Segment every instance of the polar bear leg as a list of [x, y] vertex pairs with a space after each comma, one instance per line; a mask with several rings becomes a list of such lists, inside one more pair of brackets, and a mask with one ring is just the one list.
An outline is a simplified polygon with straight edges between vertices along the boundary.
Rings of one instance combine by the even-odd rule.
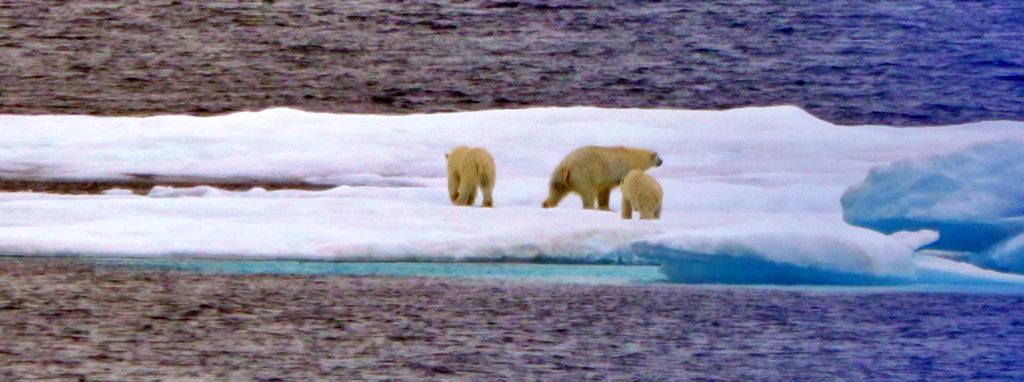
[[609, 208], [610, 202], [610, 194], [613, 187], [608, 187], [599, 190], [597, 195], [598, 209], [606, 211], [611, 211], [610, 206]]

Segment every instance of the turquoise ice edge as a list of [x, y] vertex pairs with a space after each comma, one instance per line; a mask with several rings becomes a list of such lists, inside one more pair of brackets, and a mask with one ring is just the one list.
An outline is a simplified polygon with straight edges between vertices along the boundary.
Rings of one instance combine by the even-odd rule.
[[1024, 295], [1024, 286], [1009, 284], [913, 284], [861, 286], [831, 285], [717, 284], [671, 284], [657, 265], [612, 265], [527, 263], [449, 262], [351, 262], [296, 260], [262, 260], [174, 258], [148, 258], [92, 257], [85, 260], [99, 265], [126, 267], [141, 270], [178, 271], [223, 275], [252, 275], [263, 274], [331, 276], [431, 277], [461, 279], [480, 279], [567, 284], [606, 285], [668, 285], [692, 288], [721, 289], [740, 288], [821, 293], [893, 293], [908, 292]]

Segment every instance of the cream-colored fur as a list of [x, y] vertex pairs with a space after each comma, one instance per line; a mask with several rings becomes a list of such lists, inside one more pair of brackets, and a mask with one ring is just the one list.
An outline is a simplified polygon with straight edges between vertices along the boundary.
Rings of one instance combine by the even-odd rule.
[[631, 170], [622, 181], [620, 190], [622, 195], [622, 210], [621, 215], [623, 219], [631, 219], [633, 209], [638, 210], [641, 220], [660, 219], [660, 215], [662, 204], [663, 191], [656, 179], [638, 170]]
[[492, 195], [496, 177], [496, 168], [492, 157], [484, 148], [471, 148], [464, 146], [458, 146], [450, 152], [446, 153], [449, 196], [453, 204], [463, 206], [470, 206], [474, 204], [478, 186], [483, 195], [483, 207], [493, 207], [493, 200]]
[[611, 147], [587, 146], [576, 149], [566, 156], [553, 172], [550, 179], [549, 196], [541, 205], [545, 208], [556, 207], [569, 192], [574, 192], [580, 195], [584, 209], [594, 209], [596, 204], [600, 210], [609, 210], [609, 200], [611, 191], [620, 183], [630, 170], [644, 170], [661, 165], [662, 161], [656, 152], [643, 149], [618, 146]]

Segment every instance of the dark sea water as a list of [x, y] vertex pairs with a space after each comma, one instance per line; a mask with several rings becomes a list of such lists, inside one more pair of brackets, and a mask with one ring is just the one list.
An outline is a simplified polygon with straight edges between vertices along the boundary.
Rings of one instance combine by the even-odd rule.
[[946, 0], [871, 1], [566, 1], [514, 0], [335, 2], [280, 1], [248, 2], [167, 1], [138, 2], [0, 1], [0, 113], [83, 113], [96, 114], [215, 113], [280, 106], [335, 112], [401, 113], [565, 105], [713, 109], [758, 105], [795, 104], [826, 120], [844, 124], [930, 125], [996, 119], [1024, 120], [1024, 2], [1013, 0], [950, 1]]
[[[573, 311], [600, 304], [600, 308], [587, 310], [588, 320], [616, 323], [606, 326], [589, 322], [568, 330], [571, 335], [543, 353], [556, 357], [570, 347], [571, 359], [543, 357], [532, 360], [530, 367], [552, 363], [563, 365], [555, 375], [571, 380], [604, 377], [649, 380], [709, 379], [719, 380], [1024, 380], [1024, 290], [1018, 286], [977, 288], [958, 286], [872, 287], [768, 287], [665, 284], [654, 266], [454, 263], [349, 263], [327, 262], [109, 258], [89, 260], [107, 266], [184, 272], [182, 278], [197, 274], [259, 275], [384, 275], [403, 283], [425, 276], [442, 279], [477, 279], [483, 287], [506, 291], [481, 298], [489, 300], [509, 298], [528, 307], [508, 312], [494, 306], [489, 321], [517, 317], [533, 322], [539, 320], [549, 325], [575, 320]], [[482, 309], [474, 302], [450, 296], [460, 302], [436, 303], [453, 309]], [[520, 288], [530, 291], [531, 300], [506, 292]], [[521, 362], [516, 356], [506, 355], [503, 361]], [[499, 363], [492, 368], [520, 367]], [[494, 329], [489, 327], [478, 330], [488, 334]]]

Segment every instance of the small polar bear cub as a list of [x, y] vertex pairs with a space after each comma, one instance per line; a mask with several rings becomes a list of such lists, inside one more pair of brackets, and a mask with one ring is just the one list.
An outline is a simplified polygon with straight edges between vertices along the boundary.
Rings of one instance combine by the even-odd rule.
[[492, 193], [495, 184], [496, 170], [492, 156], [484, 148], [472, 148], [464, 146], [457, 146], [450, 152], [446, 153], [449, 196], [452, 203], [459, 206], [470, 206], [474, 203], [478, 187], [483, 195], [482, 207], [493, 207]]
[[662, 204], [663, 191], [657, 180], [641, 171], [637, 170], [631, 170], [622, 181], [620, 188], [622, 196], [622, 210], [621, 215], [623, 219], [632, 219], [632, 210], [638, 210], [641, 220], [645, 220], [660, 219], [660, 215]]

